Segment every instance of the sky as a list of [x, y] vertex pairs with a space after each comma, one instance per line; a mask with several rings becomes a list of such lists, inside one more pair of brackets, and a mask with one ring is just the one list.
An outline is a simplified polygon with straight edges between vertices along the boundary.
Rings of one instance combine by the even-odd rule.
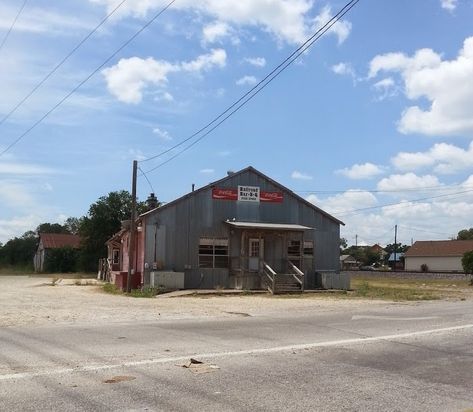
[[[394, 242], [394, 226], [398, 225], [398, 241], [408, 244], [415, 240], [446, 239], [473, 225], [473, 0], [362, 0], [267, 87], [218, 128], [181, 154], [182, 146], [148, 162], [143, 160], [168, 150], [207, 124], [267, 75], [345, 5], [347, 1], [289, 0], [177, 0], [127, 45], [121, 47], [168, 3], [158, 0], [70, 0], [63, 2], [40, 0], [3, 0], [0, 4], [0, 153], [21, 136], [20, 140], [0, 157], [0, 243], [34, 228], [42, 222], [61, 222], [69, 216], [83, 216], [98, 198], [114, 190], [131, 189], [132, 160], [139, 160], [140, 169], [147, 173], [151, 185], [141, 176], [138, 180], [138, 195], [143, 201], [152, 190], [165, 203], [190, 191], [192, 183], [199, 187], [251, 165], [346, 223], [340, 231], [350, 244], [386, 244]], [[111, 12], [111, 16], [58, 67], [54, 68]], [[51, 71], [55, 71], [25, 101], [15, 108]]]

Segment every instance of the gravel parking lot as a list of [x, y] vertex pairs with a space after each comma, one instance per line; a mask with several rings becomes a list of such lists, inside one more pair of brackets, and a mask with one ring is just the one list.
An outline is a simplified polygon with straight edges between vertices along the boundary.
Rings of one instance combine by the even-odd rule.
[[[352, 301], [328, 295], [313, 295], [296, 298], [284, 296], [256, 295], [184, 297], [166, 298], [135, 298], [104, 293], [100, 285], [77, 286], [74, 279], [63, 279], [52, 286], [52, 277], [0, 276], [0, 326], [59, 324], [70, 323], [85, 324], [90, 322], [97, 323], [151, 321], [158, 319], [188, 319], [195, 318], [252, 316], [278, 313], [283, 316], [288, 310], [293, 314], [299, 311], [316, 311], [320, 312], [343, 308], [352, 309], [374, 304], [387, 306], [386, 302], [376, 302], [365, 300]], [[88, 283], [94, 282], [88, 279]]]

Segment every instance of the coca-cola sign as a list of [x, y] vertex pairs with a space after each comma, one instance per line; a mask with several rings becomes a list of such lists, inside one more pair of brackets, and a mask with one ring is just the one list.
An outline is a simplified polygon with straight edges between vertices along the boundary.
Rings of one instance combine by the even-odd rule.
[[237, 189], [221, 188], [213, 188], [212, 191], [212, 197], [213, 199], [222, 200], [237, 200], [238, 198], [238, 193]]
[[260, 200], [261, 202], [272, 203], [282, 203], [283, 201], [283, 193], [281, 192], [268, 192], [262, 191], [260, 194]]

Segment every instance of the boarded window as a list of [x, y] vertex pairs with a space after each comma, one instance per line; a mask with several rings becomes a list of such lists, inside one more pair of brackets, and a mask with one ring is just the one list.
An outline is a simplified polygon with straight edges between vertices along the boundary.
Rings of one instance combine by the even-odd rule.
[[307, 257], [313, 257], [314, 251], [314, 246], [313, 241], [304, 241], [303, 255]]
[[229, 264], [228, 239], [216, 238], [201, 238], [199, 242], [199, 268], [228, 268]]

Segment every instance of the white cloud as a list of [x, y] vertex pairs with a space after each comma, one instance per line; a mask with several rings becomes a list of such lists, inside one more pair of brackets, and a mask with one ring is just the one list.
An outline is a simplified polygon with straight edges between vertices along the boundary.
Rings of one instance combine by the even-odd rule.
[[266, 59], [263, 57], [255, 57], [251, 58], [245, 58], [244, 60], [251, 65], [255, 66], [256, 67], [265, 67], [266, 63]]
[[8, 161], [10, 162], [0, 163], [0, 175], [40, 175], [55, 174], [58, 172], [48, 167], [46, 167], [32, 164], [28, 164]]
[[253, 76], [246, 75], [236, 81], [236, 85], [242, 86], [246, 85], [250, 85], [250, 86], [255, 84], [259, 81]]
[[377, 97], [379, 101], [392, 97], [397, 96], [399, 89], [396, 85], [394, 79], [391, 77], [387, 77], [373, 84], [373, 88], [378, 92], [378, 97]]
[[343, 175], [351, 179], [357, 180], [358, 179], [369, 179], [383, 173], [383, 171], [381, 167], [377, 165], [368, 162], [363, 164], [355, 164], [351, 167], [342, 169], [336, 171], [337, 174]]
[[[216, 19], [220, 22], [240, 26], [247, 26], [258, 27], [270, 33], [279, 40], [289, 43], [299, 43], [305, 40], [313, 29], [313, 25], [319, 26], [327, 21], [331, 16], [330, 7], [325, 7], [317, 17], [310, 16], [314, 4], [313, 0], [240, 0], [236, 2], [217, 0], [180, 0], [173, 5], [174, 10], [191, 11]], [[149, 12], [162, 7], [162, 3], [150, 0], [136, 0], [125, 3], [120, 9], [119, 13], [120, 17], [131, 16], [143, 19]], [[349, 34], [351, 29], [351, 24], [345, 20], [341, 20], [333, 26], [330, 32], [337, 36], [339, 43], [343, 42]], [[94, 3], [105, 5], [109, 11], [118, 4], [118, 0], [88, 0]]]
[[313, 177], [309, 175], [296, 170], [297, 171], [293, 171], [291, 175], [291, 178], [299, 180], [312, 180], [313, 178]]
[[447, 10], [450, 12], [451, 12], [455, 10], [457, 6], [458, 0], [440, 0], [441, 6], [442, 8]]
[[353, 68], [350, 63], [347, 63], [341, 62], [337, 64], [332, 66], [331, 68], [334, 73], [340, 75], [349, 75], [353, 77], [355, 77], [355, 73]]
[[202, 169], [201, 168], [200, 173], [205, 174], [212, 174], [216, 171], [214, 169], [210, 168], [204, 168], [206, 169]]
[[[339, 44], [343, 43], [349, 35], [352, 27], [351, 23], [345, 20], [340, 20], [333, 25], [329, 31], [337, 36]], [[329, 6], [325, 6], [322, 10], [320, 14], [314, 18], [315, 28], [318, 29], [324, 26], [333, 16], [331, 12], [331, 8]]]
[[203, 71], [207, 71], [215, 67], [224, 67], [226, 63], [226, 52], [222, 49], [213, 49], [210, 53], [199, 56], [194, 60], [188, 62], [172, 63], [162, 60], [156, 60], [150, 57], [146, 59], [137, 57], [133, 57], [126, 59], [122, 59], [115, 65], [105, 69], [102, 72], [106, 80], [109, 92], [122, 102], [135, 104], [140, 103], [143, 97], [143, 89], [150, 84], [159, 87], [164, 87], [167, 83], [169, 74], [183, 71], [199, 73]]
[[401, 53], [390, 53], [376, 56], [370, 63], [369, 78], [373, 79], [381, 72], [395, 72], [400, 74], [406, 97], [410, 100], [426, 99], [430, 104], [425, 108], [418, 105], [409, 106], [403, 112], [397, 128], [402, 134], [419, 133], [432, 136], [445, 135], [473, 135], [473, 129], [473, 67], [473, 36], [465, 40], [462, 48], [455, 59], [449, 60], [442, 60], [442, 56], [430, 49], [420, 49], [411, 57]]
[[349, 191], [329, 197], [325, 199], [320, 199], [315, 195], [309, 195], [306, 199], [310, 202], [327, 211], [327, 212], [335, 214], [349, 211], [350, 210], [375, 206], [378, 202], [377, 198], [370, 192], [357, 190], [347, 190]]
[[[31, 3], [23, 9], [20, 17], [15, 23], [14, 30], [17, 31], [33, 33], [41, 33], [55, 35], [71, 35], [85, 30], [89, 30], [93, 27], [89, 19], [82, 15], [81, 17], [61, 13], [53, 11], [51, 7], [47, 8], [34, 7]], [[10, 3], [14, 6], [12, 7], [2, 1], [0, 4], [0, 32], [5, 32], [10, 28], [13, 20], [18, 12], [19, 4]]]
[[231, 28], [227, 23], [220, 21], [216, 21], [204, 27], [202, 32], [203, 34], [203, 39], [204, 43], [214, 43], [224, 38], [229, 36], [231, 32]]
[[413, 171], [428, 167], [432, 167], [436, 173], [445, 174], [452, 174], [467, 169], [473, 168], [473, 140], [466, 150], [451, 144], [443, 143], [436, 144], [425, 152], [401, 152], [394, 157], [391, 161], [396, 168], [402, 171]]
[[153, 129], [153, 133], [155, 133], [161, 139], [165, 141], [169, 141], [173, 139], [169, 132], [163, 129], [157, 127]]
[[377, 185], [378, 190], [384, 190], [388, 191], [393, 190], [401, 190], [405, 189], [418, 188], [420, 189], [428, 187], [436, 187], [441, 184], [436, 176], [430, 175], [419, 176], [411, 172], [412, 173], [400, 174], [395, 174], [390, 176], [379, 181]]

